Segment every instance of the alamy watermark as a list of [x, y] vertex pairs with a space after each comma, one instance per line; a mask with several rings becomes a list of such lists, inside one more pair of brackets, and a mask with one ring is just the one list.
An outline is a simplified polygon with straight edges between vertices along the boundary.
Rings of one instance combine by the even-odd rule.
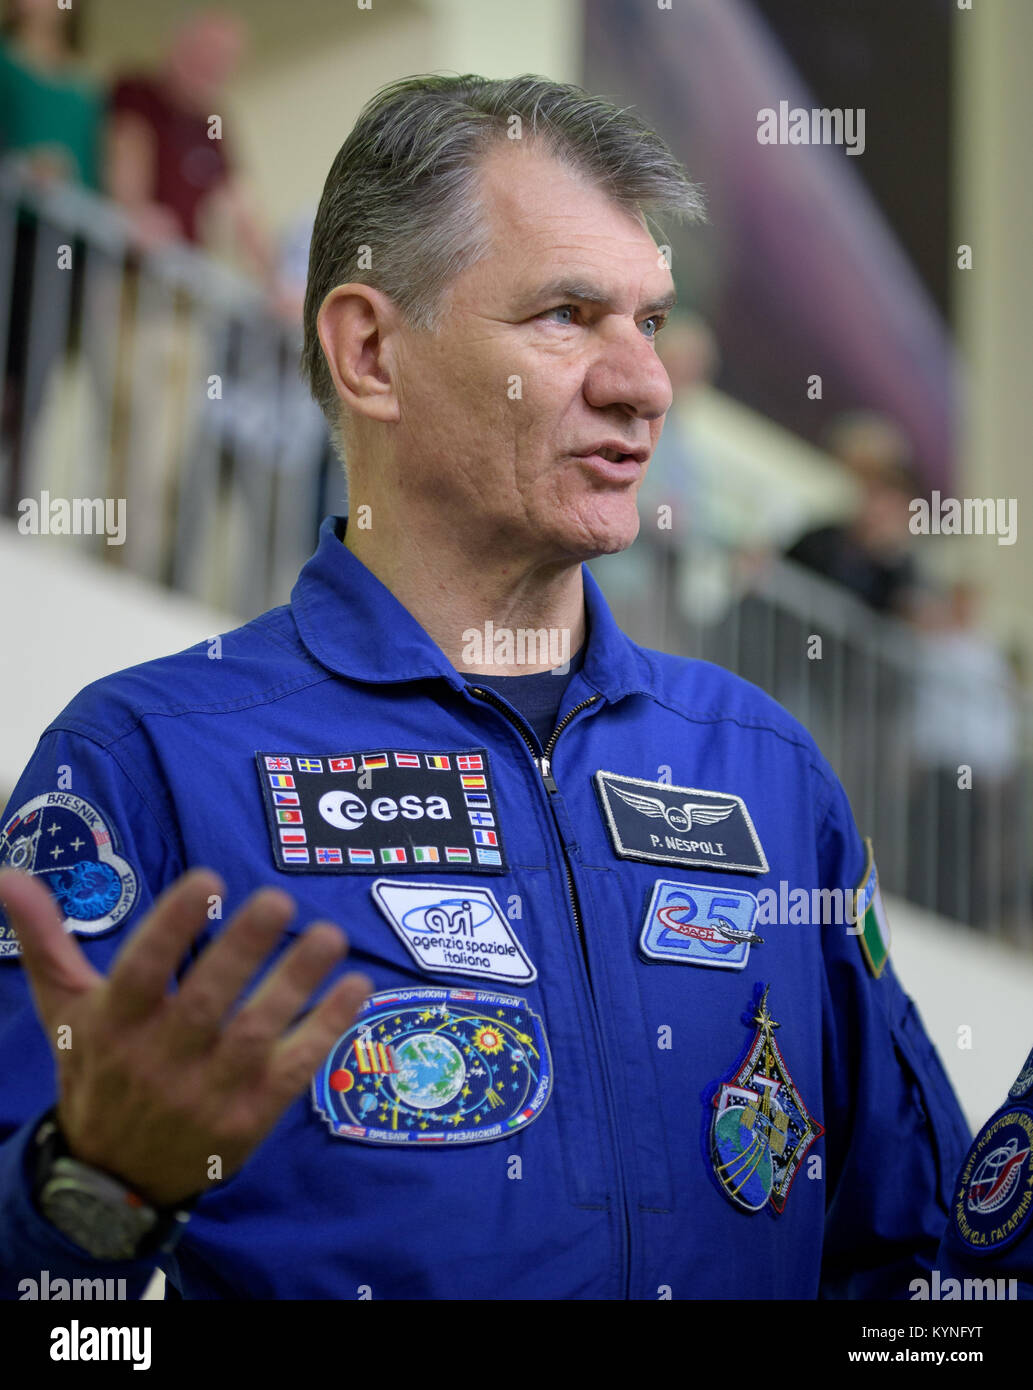
[[845, 146], [847, 155], [856, 156], [863, 154], [865, 147], [865, 108], [790, 108], [788, 100], [779, 101], [777, 112], [774, 108], [761, 108], [757, 114], [758, 127], [757, 139], [760, 144], [803, 145], [807, 144], [840, 145]]
[[933, 490], [929, 499], [915, 498], [909, 502], [909, 530], [916, 535], [996, 535], [998, 545], [1013, 545], [1017, 538], [1017, 498], [943, 498], [939, 491]]
[[63, 1277], [52, 1277], [49, 1270], [43, 1269], [37, 1278], [27, 1277], [18, 1282], [18, 1301], [106, 1300], [127, 1300], [127, 1282], [125, 1278], [75, 1278], [70, 1280]]
[[[931, 1281], [921, 1276], [908, 1284], [910, 1301], [951, 1301], [956, 1300], [979, 1301], [994, 1301], [1017, 1300], [1018, 1279], [992, 1278], [942, 1278], [939, 1270], [933, 1268]], [[947, 1335], [944, 1331], [936, 1335]]]
[[19, 501], [17, 529], [22, 535], [105, 535], [108, 545], [123, 545], [126, 537], [126, 498], [71, 498], [53, 497], [45, 489], [38, 498], [24, 498]]
[[556, 674], [566, 674], [569, 669], [570, 651], [570, 628], [519, 628], [497, 627], [492, 620], [486, 620], [483, 629], [473, 628], [466, 629], [461, 633], [463, 644], [462, 659], [465, 666], [477, 668], [494, 665], [510, 667], [517, 666], [533, 667], [540, 671], [549, 668]]

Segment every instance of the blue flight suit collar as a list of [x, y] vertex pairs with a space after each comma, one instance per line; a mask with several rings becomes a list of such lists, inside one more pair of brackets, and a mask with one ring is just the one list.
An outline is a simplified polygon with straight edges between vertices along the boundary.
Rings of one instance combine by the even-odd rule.
[[[373, 683], [397, 682], [440, 677], [457, 690], [464, 690], [470, 678], [460, 674], [418, 621], [342, 541], [347, 522], [344, 516], [327, 516], [320, 527], [318, 548], [300, 572], [291, 594], [291, 609], [302, 643], [322, 666], [342, 676]], [[656, 682], [646, 653], [629, 640], [620, 629], [587, 566], [582, 566], [589, 635], [582, 678], [611, 702], [631, 693], [649, 693]]]

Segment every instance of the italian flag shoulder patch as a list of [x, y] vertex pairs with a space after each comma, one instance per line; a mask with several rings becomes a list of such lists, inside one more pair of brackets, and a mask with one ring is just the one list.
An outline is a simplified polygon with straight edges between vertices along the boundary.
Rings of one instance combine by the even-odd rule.
[[855, 913], [853, 933], [858, 936], [868, 969], [875, 978], [880, 977], [888, 960], [891, 940], [889, 925], [881, 895], [871, 838], [865, 838], [866, 856], [866, 866], [860, 883], [854, 891]]

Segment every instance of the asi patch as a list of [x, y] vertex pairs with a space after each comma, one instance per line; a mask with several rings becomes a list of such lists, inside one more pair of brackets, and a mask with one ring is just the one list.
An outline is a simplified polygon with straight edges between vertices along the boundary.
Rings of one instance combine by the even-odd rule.
[[[68, 932], [80, 935], [99, 935], [117, 926], [131, 911], [138, 895], [138, 877], [130, 863], [118, 854], [114, 830], [91, 803], [67, 791], [49, 791], [29, 800], [11, 817], [0, 832], [0, 867], [18, 868], [41, 878], [54, 896], [65, 917], [63, 925]], [[21, 956], [20, 943], [0, 912], [0, 958]]]
[[552, 1065], [542, 1021], [520, 998], [479, 990], [417, 988], [375, 994], [366, 1001], [352, 1027], [338, 1040], [313, 1082], [313, 1105], [334, 1136], [377, 1144], [419, 1144], [444, 1147], [506, 1138], [528, 1126], [542, 1111], [551, 1093]]
[[992, 1254], [1013, 1243], [1026, 1227], [1033, 1208], [1033, 1111], [1025, 1106], [1015, 1106], [997, 1113], [981, 1131], [969, 1151], [959, 1177], [959, 1186], [953, 1202], [953, 1220], [955, 1231], [967, 1248], [975, 1253]]
[[768, 863], [744, 801], [736, 795], [632, 778], [607, 771], [595, 773], [596, 789], [617, 855], [623, 858], [762, 874], [768, 872]]
[[866, 838], [865, 843], [867, 855], [865, 870], [860, 883], [855, 890], [855, 907], [853, 933], [858, 935], [867, 966], [874, 977], [878, 978], [883, 971], [889, 956], [890, 942], [890, 929], [881, 895], [872, 842]]
[[489, 888], [443, 883], [409, 882], [381, 877], [371, 885], [374, 899], [418, 966], [429, 972], [474, 975], [483, 979], [513, 984], [531, 983], [538, 975]]
[[455, 866], [469, 873], [503, 873], [507, 867], [486, 749], [460, 751], [382, 750], [335, 755], [255, 754], [275, 862], [281, 870], [300, 873], [439, 872]]
[[753, 930], [758, 910], [758, 899], [748, 892], [659, 879], [655, 885], [640, 940], [640, 950], [648, 959], [740, 970], [747, 964], [751, 943], [762, 944], [762, 940]]
[[823, 1126], [810, 1116], [792, 1080], [773, 1033], [779, 1026], [767, 1011], [767, 987], [751, 1020], [758, 1028], [743, 1061], [726, 1081], [720, 1084], [712, 1100], [711, 1155], [714, 1172], [724, 1192], [735, 1205], [750, 1213], [768, 1206], [774, 1213], [782, 1213], [792, 1184], [809, 1149], [824, 1132]]

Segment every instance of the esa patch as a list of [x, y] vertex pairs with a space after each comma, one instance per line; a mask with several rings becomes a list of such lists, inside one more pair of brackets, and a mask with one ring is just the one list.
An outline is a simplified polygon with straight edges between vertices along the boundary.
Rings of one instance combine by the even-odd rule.
[[744, 801], [738, 795], [652, 782], [600, 770], [595, 775], [596, 790], [617, 855], [622, 858], [760, 874], [768, 872], [768, 863]]
[[992, 1254], [1012, 1244], [1023, 1232], [1033, 1211], [1033, 1109], [1019, 1105], [997, 1112], [978, 1135], [969, 1151], [961, 1171], [953, 1204], [953, 1222], [956, 1234], [970, 1251], [982, 1254]]
[[[135, 870], [119, 853], [114, 830], [90, 802], [67, 791], [49, 791], [21, 805], [0, 831], [0, 867], [16, 868], [40, 877], [55, 897], [64, 916], [64, 929], [77, 935], [99, 935], [117, 926], [131, 911], [138, 895], [138, 879]], [[21, 956], [20, 943], [0, 908], [0, 958]]]
[[767, 1011], [767, 987], [749, 1020], [758, 1027], [743, 1061], [717, 1089], [712, 1099], [711, 1156], [714, 1173], [725, 1195], [740, 1209], [753, 1213], [767, 1207], [779, 1215], [784, 1209], [788, 1193], [808, 1151], [825, 1130], [809, 1113], [793, 1082], [773, 1033], [780, 1026]]
[[541, 1019], [519, 998], [481, 990], [417, 988], [373, 994], [364, 1004], [353, 1026], [337, 1042], [313, 1082], [313, 1105], [334, 1136], [374, 1144], [406, 1144], [447, 1147], [507, 1138], [525, 1128], [540, 1114], [550, 1095], [552, 1080], [551, 1058]]
[[334, 755], [255, 754], [275, 863], [282, 871], [307, 873], [438, 872], [458, 866], [468, 873], [502, 873], [507, 868], [487, 752], [484, 748], [459, 751], [383, 750]]
[[536, 979], [538, 974], [489, 888], [443, 883], [409, 882], [381, 877], [371, 885], [374, 899], [418, 966], [427, 972], [474, 975], [479, 978], [513, 984], [526, 984]]
[[881, 895], [872, 842], [866, 837], [865, 842], [867, 856], [865, 869], [860, 883], [855, 890], [855, 907], [853, 931], [859, 938], [865, 960], [871, 974], [877, 978], [882, 974], [889, 955], [890, 941], [890, 930]]
[[762, 939], [753, 930], [758, 910], [758, 899], [749, 892], [659, 879], [655, 885], [639, 943], [642, 954], [651, 959], [737, 970], [743, 969], [748, 960], [751, 943], [762, 944]]

